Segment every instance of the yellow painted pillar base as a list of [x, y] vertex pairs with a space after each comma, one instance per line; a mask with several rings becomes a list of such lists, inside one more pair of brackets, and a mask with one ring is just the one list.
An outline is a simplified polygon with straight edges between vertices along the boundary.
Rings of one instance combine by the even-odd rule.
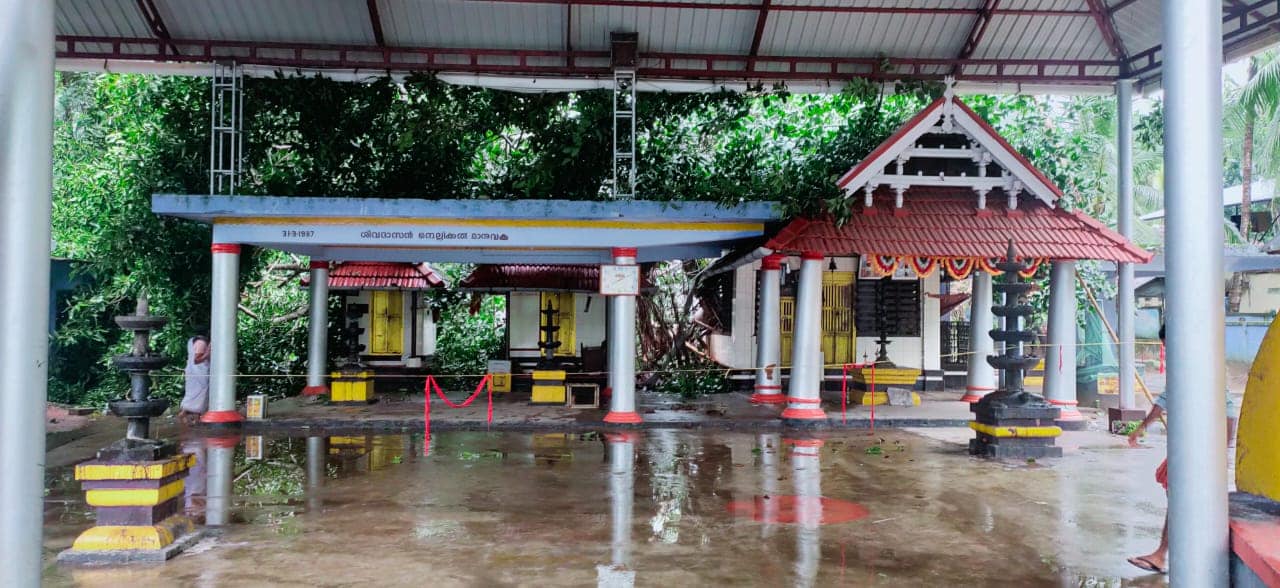
[[82, 533], [67, 550], [57, 556], [60, 563], [114, 564], [140, 562], [163, 562], [195, 542], [201, 536], [195, 524], [180, 512], [186, 476], [196, 459], [193, 454], [181, 454], [148, 461], [119, 461], [122, 454], [155, 456], [173, 452], [173, 446], [161, 443], [136, 448], [133, 441], [123, 441], [99, 452], [99, 459], [76, 465], [75, 476], [84, 486], [87, 503], [96, 509], [98, 524]]
[[1280, 428], [1280, 367], [1280, 321], [1273, 320], [1260, 346], [1249, 374], [1238, 423], [1236, 461], [1236, 482], [1238, 490], [1267, 498], [1273, 501], [1280, 501], [1280, 436], [1276, 433]]

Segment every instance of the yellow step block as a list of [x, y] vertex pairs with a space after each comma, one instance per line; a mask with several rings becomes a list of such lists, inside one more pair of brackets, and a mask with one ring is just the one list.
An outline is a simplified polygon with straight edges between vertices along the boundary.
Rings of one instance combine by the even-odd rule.
[[565, 404], [567, 400], [567, 396], [566, 387], [562, 385], [535, 385], [532, 388], [531, 402], [535, 404]]
[[1057, 437], [1062, 434], [1062, 429], [1057, 426], [996, 426], [975, 422], [969, 422], [970, 428], [980, 433], [999, 438], [1046, 438]]
[[134, 526], [95, 526], [85, 531], [74, 541], [72, 549], [77, 551], [160, 550], [175, 542], [175, 538], [193, 532], [195, 528], [191, 520], [184, 516], [176, 515], [168, 518], [156, 525]]
[[[888, 392], [863, 392], [860, 403], [863, 405], [884, 405], [888, 404]], [[912, 406], [921, 406], [921, 398], [919, 394], [915, 392], [911, 392], [911, 396]]]

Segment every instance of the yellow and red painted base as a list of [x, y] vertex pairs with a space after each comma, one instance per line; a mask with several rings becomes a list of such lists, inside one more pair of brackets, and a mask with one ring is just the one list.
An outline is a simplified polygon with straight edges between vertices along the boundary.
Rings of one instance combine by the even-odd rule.
[[330, 389], [328, 385], [320, 385], [310, 386], [310, 385], [303, 388], [301, 392], [301, 396], [321, 396], [330, 394]]
[[779, 385], [756, 385], [750, 399], [751, 404], [782, 404], [786, 402], [785, 396], [782, 392], [782, 387]]
[[967, 386], [966, 389], [966, 393], [961, 399], [962, 402], [975, 403], [981, 400], [986, 395], [996, 390], [994, 388], [986, 387]]
[[1280, 435], [1275, 434], [1280, 424], [1280, 388], [1275, 382], [1280, 376], [1280, 321], [1273, 321], [1264, 337], [1251, 368], [1242, 403], [1237, 436], [1236, 463], [1236, 485], [1239, 491], [1230, 496], [1230, 523], [1232, 556], [1231, 571], [1232, 579], [1239, 585], [1280, 586], [1280, 474]]
[[784, 424], [796, 426], [814, 425], [827, 420], [828, 416], [820, 406], [821, 402], [820, 398], [803, 398], [787, 396], [785, 400], [789, 406], [780, 414]]
[[97, 525], [83, 532], [74, 542], [72, 547], [59, 554], [58, 562], [77, 564], [98, 564], [166, 561], [194, 543], [200, 535], [194, 523], [181, 513], [185, 477], [197, 458], [192, 454], [178, 454], [151, 461], [104, 460], [100, 458], [76, 465], [75, 476], [85, 489], [87, 503], [96, 509]]
[[610, 424], [639, 424], [643, 422], [641, 416], [635, 411], [622, 412], [618, 411], [611, 411], [604, 417], [603, 421]]

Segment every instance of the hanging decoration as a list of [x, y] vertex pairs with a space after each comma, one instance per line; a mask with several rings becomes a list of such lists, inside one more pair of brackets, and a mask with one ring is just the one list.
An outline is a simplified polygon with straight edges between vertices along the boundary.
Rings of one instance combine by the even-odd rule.
[[1001, 276], [1004, 272], [996, 267], [996, 264], [1001, 261], [998, 259], [978, 258], [976, 262], [978, 270], [985, 272], [993, 276]]
[[929, 257], [909, 257], [909, 267], [916, 272], [919, 278], [926, 278], [933, 274], [937, 267], [938, 259]]
[[1024, 279], [1032, 279], [1044, 261], [1044, 258], [1036, 258], [1028, 261], [1025, 269], [1019, 271], [1018, 275]]
[[973, 271], [976, 265], [973, 259], [965, 258], [948, 258], [943, 261], [944, 268], [948, 276], [954, 280], [962, 280], [967, 278]]
[[896, 270], [898, 266], [898, 259], [893, 256], [874, 255], [870, 257], [870, 265], [872, 269], [878, 276], [882, 277], [891, 276]]

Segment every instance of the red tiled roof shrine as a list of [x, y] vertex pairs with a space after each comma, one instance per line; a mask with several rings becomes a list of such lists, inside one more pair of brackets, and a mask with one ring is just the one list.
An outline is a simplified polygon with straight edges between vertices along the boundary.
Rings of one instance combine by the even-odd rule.
[[464, 289], [487, 290], [537, 290], [595, 292], [599, 291], [599, 267], [588, 265], [511, 264], [504, 265], [480, 265], [469, 275], [461, 281], [460, 287]]
[[[458, 285], [461, 289], [495, 291], [554, 291], [599, 292], [599, 266], [591, 265], [515, 264], [501, 265], [480, 265]], [[646, 288], [652, 286], [647, 272], [642, 272], [642, 287]]]
[[1013, 240], [1020, 256], [1053, 260], [1093, 259], [1121, 262], [1146, 263], [1153, 255], [1137, 247], [1098, 221], [1081, 213], [1052, 208], [1036, 198], [1023, 198], [1016, 210], [1009, 211], [1004, 193], [993, 191], [982, 214], [977, 209], [977, 200], [971, 188], [912, 187], [905, 193], [903, 209], [894, 212], [892, 193], [885, 189], [876, 192], [874, 214], [867, 214], [860, 203], [855, 203], [850, 221], [839, 227], [829, 220], [797, 218], [764, 245], [778, 252], [818, 251], [832, 255], [869, 254], [901, 257], [966, 258], [1003, 258], [1009, 239]]
[[[421, 290], [444, 287], [445, 283], [442, 277], [438, 274], [426, 263], [368, 262], [336, 262], [331, 268], [329, 274], [329, 289], [334, 290]], [[309, 276], [304, 276], [303, 285], [309, 284]]]

